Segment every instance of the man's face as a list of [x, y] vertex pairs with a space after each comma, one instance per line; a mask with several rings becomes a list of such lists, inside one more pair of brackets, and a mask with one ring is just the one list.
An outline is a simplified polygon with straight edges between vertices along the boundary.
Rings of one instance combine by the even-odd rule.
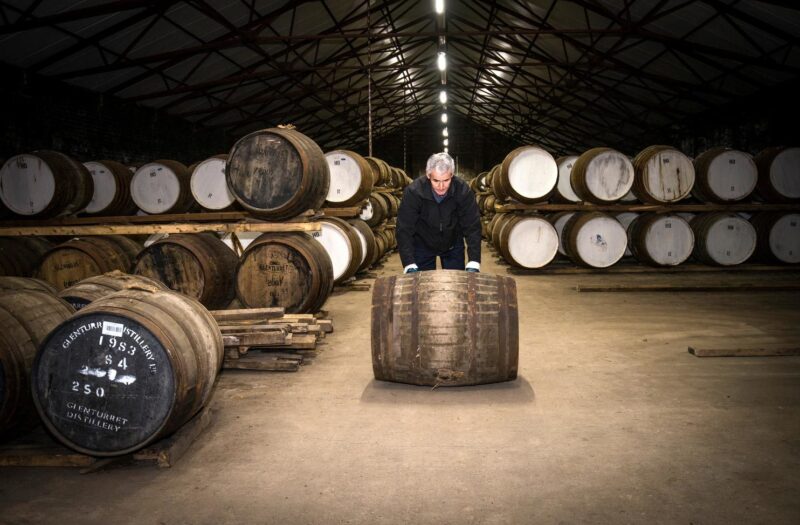
[[451, 171], [445, 171], [443, 172], [435, 169], [426, 175], [430, 181], [434, 191], [439, 196], [444, 196], [447, 192], [451, 183], [453, 175]]

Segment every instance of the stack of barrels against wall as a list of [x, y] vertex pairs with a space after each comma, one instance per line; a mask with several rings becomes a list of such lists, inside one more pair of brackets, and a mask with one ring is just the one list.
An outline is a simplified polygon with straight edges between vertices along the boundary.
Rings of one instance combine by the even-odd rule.
[[99, 223], [104, 216], [166, 214], [246, 210], [258, 219], [277, 222], [308, 220], [309, 210], [350, 207], [356, 210], [351, 219], [321, 216], [319, 233], [278, 233], [196, 234], [153, 235], [142, 248], [141, 239], [114, 235], [62, 239], [25, 237], [0, 237], [0, 275], [35, 277], [48, 281], [60, 291], [88, 278], [114, 271], [127, 272], [151, 278], [214, 309], [225, 308], [235, 297], [245, 308], [280, 307], [293, 314], [319, 311], [336, 283], [344, 282], [377, 263], [396, 246], [393, 223], [399, 204], [398, 194], [410, 181], [404, 172], [379, 159], [344, 150], [325, 153], [308, 137], [292, 129], [274, 128], [254, 132], [238, 140], [227, 154], [214, 155], [188, 166], [173, 160], [155, 160], [134, 169], [109, 159], [82, 163], [55, 151], [37, 151], [12, 157], [0, 167], [0, 216], [4, 219], [42, 219], [78, 215], [97, 218]]
[[[771, 211], [769, 204], [800, 203], [800, 148], [768, 148], [754, 157], [745, 152], [721, 147], [705, 151], [692, 160], [676, 148], [659, 145], [646, 148], [632, 158], [611, 148], [593, 148], [579, 155], [555, 158], [538, 146], [524, 146], [511, 151], [500, 164], [474, 178], [470, 183], [483, 214], [483, 233], [507, 263], [517, 267], [532, 269], [541, 268], [560, 258], [591, 268], [606, 268], [627, 257], [652, 266], [675, 266], [690, 260], [709, 265], [732, 266], [749, 261], [786, 264], [800, 264], [800, 210]], [[624, 205], [618, 212], [586, 209], [585, 205], [610, 206], [635, 203], [659, 206], [659, 211], [646, 213], [629, 211]], [[536, 204], [583, 204], [583, 210], [538, 214]], [[670, 211], [670, 206], [687, 203], [706, 205], [714, 210], [690, 213]], [[725, 205], [750, 203], [751, 213], [725, 211]], [[514, 211], [495, 213], [497, 205], [520, 204]]]

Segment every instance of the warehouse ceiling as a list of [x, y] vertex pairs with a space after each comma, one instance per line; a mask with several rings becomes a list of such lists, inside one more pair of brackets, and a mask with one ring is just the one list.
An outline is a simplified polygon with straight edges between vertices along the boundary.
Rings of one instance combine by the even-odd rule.
[[[256, 129], [290, 122], [327, 149], [356, 146], [419, 122], [437, 122], [443, 107], [438, 97], [441, 90], [447, 91], [446, 111], [458, 121], [493, 129], [516, 142], [541, 144], [557, 152], [580, 152], [601, 142], [608, 145], [634, 144], [648, 130], [665, 129], [698, 115], [800, 77], [800, 4], [789, 0], [565, 0], [503, 1], [445, 0], [444, 14], [435, 14], [433, 0], [218, 0], [153, 1], [149, 0], [84, 1], [0, 0], [0, 60], [29, 72], [153, 108], [189, 120], [199, 128], [222, 129], [235, 138]], [[443, 73], [437, 67], [437, 55], [444, 51], [448, 66]]]

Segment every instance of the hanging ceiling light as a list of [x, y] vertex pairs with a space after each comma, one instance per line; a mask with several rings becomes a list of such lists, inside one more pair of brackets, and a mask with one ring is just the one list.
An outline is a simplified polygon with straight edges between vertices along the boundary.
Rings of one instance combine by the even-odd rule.
[[446, 138], [443, 140], [443, 144], [446, 148], [449, 144], [449, 139], [447, 138]]
[[448, 153], [448, 148], [446, 147], [444, 147], [444, 153]]
[[447, 66], [446, 53], [444, 52], [439, 52], [437, 58], [437, 66], [440, 71], [445, 71]]
[[445, 127], [442, 132], [443, 137], [448, 137], [448, 131], [447, 127]]
[[443, 13], [444, 9], [444, 0], [435, 0], [435, 9], [436, 13], [441, 14]]
[[445, 90], [441, 90], [439, 94], [439, 97], [440, 103], [445, 104], [446, 104], [447, 100], [447, 94]]
[[442, 113], [441, 118], [441, 122], [445, 124], [446, 124], [448, 120], [448, 116], [447, 113]]

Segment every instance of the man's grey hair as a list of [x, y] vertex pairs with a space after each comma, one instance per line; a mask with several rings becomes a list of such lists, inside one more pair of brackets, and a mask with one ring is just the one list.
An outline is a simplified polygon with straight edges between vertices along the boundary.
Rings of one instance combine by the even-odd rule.
[[430, 156], [427, 162], [426, 169], [426, 174], [430, 174], [435, 170], [444, 173], [451, 172], [449, 173], [454, 173], [455, 169], [455, 164], [453, 158], [448, 153], [440, 152], [441, 153], [436, 153]]

